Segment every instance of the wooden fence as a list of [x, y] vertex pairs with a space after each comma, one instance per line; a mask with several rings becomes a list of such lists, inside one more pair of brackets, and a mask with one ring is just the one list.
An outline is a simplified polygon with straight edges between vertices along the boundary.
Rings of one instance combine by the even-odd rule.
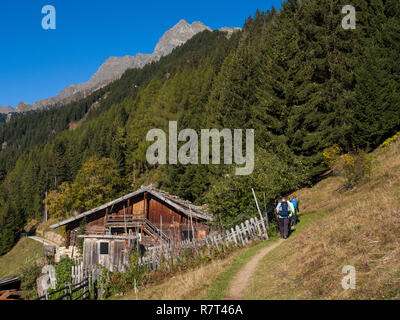
[[44, 295], [40, 296], [37, 300], [82, 300], [89, 299], [93, 291], [93, 299], [97, 299], [99, 289], [98, 286], [99, 282], [101, 287], [102, 285], [100, 280], [101, 278], [101, 268], [97, 266], [90, 266], [84, 269], [82, 260], [76, 259], [76, 265], [72, 267], [71, 273], [72, 277], [72, 283], [65, 283], [63, 287], [55, 291], [46, 292]]
[[[85, 300], [90, 299], [92, 287], [92, 285], [90, 277], [85, 277], [83, 280], [74, 284], [65, 284], [65, 286], [55, 291], [48, 293], [47, 291], [45, 295], [43, 295], [36, 300]], [[97, 294], [95, 294], [96, 299]], [[96, 289], [93, 290], [96, 291]]]
[[90, 265], [86, 267], [85, 268], [82, 260], [76, 260], [76, 265], [72, 267], [71, 273], [72, 275], [72, 283], [75, 284], [80, 282], [84, 279], [87, 278], [94, 282], [100, 279], [101, 271], [102, 273], [100, 266]]
[[[155, 270], [166, 266], [167, 268], [171, 266], [180, 264], [184, 259], [188, 249], [194, 250], [198, 254], [204, 257], [206, 255], [211, 255], [212, 249], [219, 251], [224, 246], [236, 246], [245, 245], [262, 238], [268, 239], [267, 229], [268, 227], [268, 220], [267, 216], [262, 219], [254, 217], [232, 228], [221, 233], [216, 232], [208, 235], [205, 239], [189, 239], [184, 241], [161, 245], [153, 248], [149, 248], [145, 255], [139, 259], [139, 264], [150, 270]], [[201, 249], [208, 248], [205, 250]]]

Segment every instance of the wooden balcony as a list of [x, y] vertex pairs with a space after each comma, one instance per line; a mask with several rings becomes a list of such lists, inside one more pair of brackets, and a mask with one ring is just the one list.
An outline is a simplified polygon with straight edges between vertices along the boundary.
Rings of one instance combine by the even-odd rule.
[[118, 214], [112, 214], [107, 216], [106, 221], [106, 227], [122, 228], [127, 227], [127, 228], [132, 227], [139, 227], [144, 225], [146, 219], [144, 214], [128, 214], [124, 215]]
[[106, 223], [106, 228], [133, 228], [137, 227], [143, 230], [152, 237], [163, 240], [169, 242], [170, 240], [167, 235], [158, 228], [150, 221], [146, 218], [144, 214], [134, 214], [126, 215], [116, 214], [112, 214], [107, 216]]

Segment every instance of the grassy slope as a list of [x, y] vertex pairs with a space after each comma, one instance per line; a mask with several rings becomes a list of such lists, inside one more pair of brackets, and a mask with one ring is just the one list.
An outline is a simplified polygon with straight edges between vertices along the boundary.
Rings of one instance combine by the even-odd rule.
[[20, 267], [26, 263], [27, 259], [33, 259], [38, 258], [42, 256], [43, 248], [42, 244], [33, 240], [26, 238], [22, 238], [14, 247], [11, 251], [4, 255], [0, 257], [0, 279], [9, 276], [17, 274], [20, 272]]
[[[306, 222], [307, 226], [303, 231], [297, 230], [296, 236], [292, 237], [276, 249], [265, 256], [261, 262], [255, 276], [246, 293], [246, 299], [391, 299], [400, 299], [400, 144], [396, 143], [386, 150], [378, 150], [373, 153], [375, 164], [370, 181], [355, 190], [340, 194], [335, 191], [342, 183], [341, 178], [329, 178], [321, 182], [311, 189], [300, 190], [297, 194], [302, 204], [303, 214], [299, 228]], [[343, 290], [341, 283], [343, 276], [341, 272], [343, 265], [353, 265], [356, 269], [356, 290]], [[310, 224], [306, 221], [325, 215], [316, 223]]]

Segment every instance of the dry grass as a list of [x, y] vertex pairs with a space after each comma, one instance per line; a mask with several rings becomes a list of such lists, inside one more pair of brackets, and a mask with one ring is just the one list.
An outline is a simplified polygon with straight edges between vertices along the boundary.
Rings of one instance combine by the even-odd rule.
[[[303, 232], [297, 234], [271, 253], [264, 257], [245, 297], [250, 299], [400, 299], [400, 193], [400, 144], [396, 143], [386, 150], [378, 150], [373, 154], [375, 165], [370, 180], [355, 190], [340, 194], [334, 191], [344, 182], [339, 178], [329, 178], [321, 182], [311, 189], [305, 189], [296, 193], [301, 201], [303, 217], [310, 214], [317, 215], [321, 211], [328, 212], [328, 215], [310, 226]], [[356, 290], [343, 290], [341, 283], [343, 276], [341, 270], [344, 265], [353, 265], [356, 269]]]

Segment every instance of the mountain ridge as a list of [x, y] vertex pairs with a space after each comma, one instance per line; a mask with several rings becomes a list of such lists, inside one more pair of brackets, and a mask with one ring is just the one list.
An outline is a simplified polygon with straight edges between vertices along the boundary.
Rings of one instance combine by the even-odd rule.
[[7, 114], [14, 111], [14, 110], [11, 106], [7, 105], [8, 106], [0, 106], [0, 114]]
[[[31, 105], [21, 101], [15, 109], [9, 106], [4, 107], [0, 107], [0, 113], [6, 114], [16, 112], [21, 113], [31, 111], [44, 109], [55, 106], [60, 106], [84, 98], [94, 91], [103, 87], [111, 82], [120, 78], [126, 70], [130, 69], [141, 68], [149, 63], [158, 61], [160, 58], [169, 54], [177, 47], [183, 44], [197, 34], [206, 30], [213, 31], [211, 28], [199, 21], [195, 21], [190, 24], [182, 18], [178, 23], [164, 33], [158, 42], [152, 54], [146, 54], [138, 53], [134, 56], [126, 55], [122, 57], [110, 56], [91, 77], [87, 82], [69, 85], [66, 87], [55, 96], [37, 101]], [[223, 32], [227, 32], [229, 36], [234, 32], [242, 29], [237, 27], [224, 27], [217, 30]]]

